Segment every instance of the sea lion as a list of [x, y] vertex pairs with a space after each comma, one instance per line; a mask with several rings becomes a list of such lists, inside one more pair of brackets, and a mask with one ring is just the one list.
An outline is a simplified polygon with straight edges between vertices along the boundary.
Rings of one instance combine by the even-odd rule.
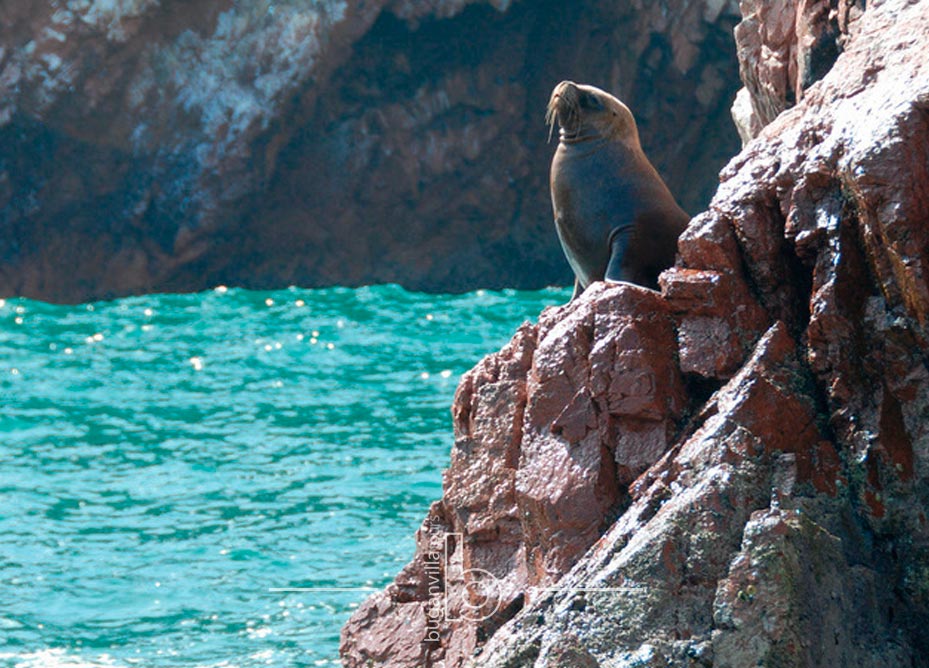
[[556, 120], [560, 128], [559, 143], [551, 164], [550, 185], [556, 230], [566, 257], [576, 276], [573, 300], [595, 280], [625, 281], [656, 289], [658, 274], [675, 263], [676, 239], [690, 221], [642, 150], [634, 117], [628, 107], [615, 97], [596, 87], [563, 81], [554, 88], [547, 109], [546, 122], [552, 132]]

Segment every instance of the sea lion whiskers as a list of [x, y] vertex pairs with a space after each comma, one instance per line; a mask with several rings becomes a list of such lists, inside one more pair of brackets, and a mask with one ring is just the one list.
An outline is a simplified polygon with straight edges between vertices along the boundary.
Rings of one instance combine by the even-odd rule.
[[553, 107], [553, 102], [550, 102], [545, 115], [545, 123], [549, 128], [548, 136], [546, 143], [550, 143], [553, 135], [554, 127], [556, 121], [555, 117], [555, 113]]
[[563, 82], [554, 89], [546, 110], [545, 121], [549, 127], [548, 142], [550, 142], [553, 134], [556, 121], [560, 127], [560, 136], [564, 138], [571, 138], [579, 132], [581, 120], [579, 95], [577, 87], [571, 82]]

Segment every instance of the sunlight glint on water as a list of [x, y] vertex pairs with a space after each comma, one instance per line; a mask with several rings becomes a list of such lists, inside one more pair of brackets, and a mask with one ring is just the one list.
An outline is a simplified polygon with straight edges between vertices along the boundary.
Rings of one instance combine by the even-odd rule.
[[26, 300], [4, 300], [0, 313], [0, 665], [32, 667], [83, 666], [336, 666], [340, 626], [367, 594], [356, 592], [314, 594], [269, 592], [273, 587], [385, 586], [413, 554], [412, 534], [441, 490], [440, 479], [452, 441], [449, 407], [459, 376], [485, 354], [499, 348], [523, 320], [535, 318], [544, 306], [567, 301], [568, 291], [478, 292], [457, 296], [421, 295], [391, 285], [370, 288], [258, 292], [219, 289], [196, 295], [155, 295], [80, 306], [57, 306]]

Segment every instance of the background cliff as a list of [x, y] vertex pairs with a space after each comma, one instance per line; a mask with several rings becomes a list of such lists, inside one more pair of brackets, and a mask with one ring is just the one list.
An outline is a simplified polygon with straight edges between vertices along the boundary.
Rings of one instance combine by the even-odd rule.
[[392, 585], [363, 604], [343, 630], [343, 660], [348, 668], [371, 665], [518, 668], [822, 666], [929, 666], [929, 60], [929, 3], [902, 0], [856, 3], [743, 0], [736, 35], [744, 88], [734, 114], [749, 144], [722, 172], [718, 193], [679, 240], [679, 264], [663, 274], [661, 294], [628, 285], [596, 285], [572, 304], [548, 310], [463, 378], [453, 408], [456, 438], [441, 500], [435, 503], [417, 536], [417, 554]]
[[542, 118], [550, 90], [563, 77], [593, 83], [621, 95], [637, 113], [644, 145], [687, 210], [703, 209], [715, 187], [718, 170], [739, 145], [727, 113], [739, 78], [730, 33], [739, 13], [733, 0], [643, 2], [491, 0], [333, 0], [297, 1], [57, 0], [45, 3], [6, 0], [0, 30], [0, 294], [72, 301], [149, 291], [196, 290], [222, 283], [258, 287], [398, 282], [410, 288], [453, 291], [481, 287], [535, 287], [571, 281], [552, 229], [546, 174], [552, 150]]

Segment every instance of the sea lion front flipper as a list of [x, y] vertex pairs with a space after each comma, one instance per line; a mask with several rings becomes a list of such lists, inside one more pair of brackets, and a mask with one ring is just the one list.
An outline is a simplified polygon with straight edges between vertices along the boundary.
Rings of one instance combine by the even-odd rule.
[[625, 268], [626, 255], [628, 248], [632, 231], [631, 228], [616, 228], [611, 234], [609, 239], [610, 251], [610, 256], [604, 277], [605, 280], [614, 282], [627, 281], [629, 280], [628, 272]]
[[579, 279], [575, 277], [574, 285], [574, 289], [573, 293], [569, 302], [573, 301], [581, 295], [584, 289], [581, 287]]

